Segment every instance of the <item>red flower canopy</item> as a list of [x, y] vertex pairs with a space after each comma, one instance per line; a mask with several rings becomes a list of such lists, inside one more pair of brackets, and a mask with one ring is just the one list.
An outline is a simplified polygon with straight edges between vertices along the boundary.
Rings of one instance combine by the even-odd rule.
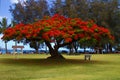
[[84, 39], [88, 40], [95, 39], [97, 41], [99, 41], [104, 38], [111, 40], [115, 39], [114, 38], [111, 34], [109, 30], [107, 28], [101, 27], [100, 27], [97, 25], [92, 21], [84, 21], [78, 18], [67, 18], [63, 16], [56, 14], [54, 16], [50, 17], [46, 17], [36, 22], [29, 24], [25, 24], [21, 23], [16, 25], [13, 27], [11, 27], [5, 30], [3, 34], [5, 35], [1, 38], [4, 40], [8, 40], [6, 41], [13, 40], [19, 40], [17, 41], [26, 40], [46, 40], [51, 42], [52, 41], [57, 41], [55, 42], [61, 41], [65, 41], [63, 42], [67, 43], [77, 40]]

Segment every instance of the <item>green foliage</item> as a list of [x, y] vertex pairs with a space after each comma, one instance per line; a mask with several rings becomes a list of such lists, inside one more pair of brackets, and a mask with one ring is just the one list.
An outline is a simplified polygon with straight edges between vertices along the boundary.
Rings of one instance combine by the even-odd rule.
[[40, 46], [40, 42], [35, 41], [31, 41], [30, 43], [30, 47], [35, 49], [36, 51], [37, 54]]
[[2, 33], [8, 26], [7, 19], [6, 18], [2, 18], [2, 21], [0, 23], [0, 32]]
[[20, 0], [18, 3], [14, 4], [11, 6], [10, 7], [10, 12], [11, 12], [13, 16], [13, 20], [17, 23], [23, 22], [24, 23], [28, 23], [35, 22], [35, 21], [40, 19], [44, 17], [42, 16], [49, 15], [48, 5], [46, 0], [26, 0], [28, 1], [24, 1], [24, 5]]
[[[8, 26], [9, 28], [8, 23], [6, 18], [2, 18], [2, 21], [0, 23], [0, 33], [4, 33], [2, 32], [7, 29]], [[7, 54], [7, 41], [5, 41], [5, 50]]]
[[46, 32], [52, 29], [48, 28], [50, 27], [45, 27], [44, 30]]
[[87, 47], [93, 48], [94, 47], [95, 48], [96, 43], [97, 45], [97, 40], [93, 38], [90, 39], [84, 38], [79, 41], [80, 45], [80, 47], [86, 48]]
[[77, 29], [76, 32], [76, 33], [80, 33], [84, 30]]

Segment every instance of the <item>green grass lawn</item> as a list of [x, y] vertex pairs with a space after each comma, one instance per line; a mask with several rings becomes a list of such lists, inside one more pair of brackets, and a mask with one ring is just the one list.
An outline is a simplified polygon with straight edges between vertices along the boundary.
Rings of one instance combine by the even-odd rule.
[[31, 54], [27, 55], [25, 54], [23, 55], [16, 55], [18, 56], [12, 55], [0, 55], [0, 80], [120, 80], [120, 54], [98, 54], [92, 55], [92, 60], [90, 61], [84, 61], [84, 55], [65, 55], [63, 56], [67, 59], [65, 60], [61, 60], [57, 61], [55, 60], [51, 60], [45, 59], [50, 55], [40, 54]]

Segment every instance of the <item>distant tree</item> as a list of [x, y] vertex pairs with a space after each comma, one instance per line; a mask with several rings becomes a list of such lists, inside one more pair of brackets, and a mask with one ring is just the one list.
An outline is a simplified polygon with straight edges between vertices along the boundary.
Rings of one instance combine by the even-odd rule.
[[[94, 20], [99, 26], [103, 26], [110, 29], [113, 34], [116, 35], [115, 38], [116, 39], [120, 38], [115, 34], [120, 34], [118, 33], [120, 32], [115, 30], [117, 25], [120, 23], [118, 23], [119, 19], [117, 18], [119, 18], [116, 14], [120, 13], [119, 12], [118, 9], [117, 0], [112, 0], [105, 2], [101, 0], [100, 2], [99, 0], [97, 1], [98, 0], [94, 1], [90, 4], [90, 18]], [[104, 39], [102, 43], [99, 43], [99, 47], [101, 44], [101, 48], [103, 44], [104, 45], [108, 46], [107, 49], [107, 50], [111, 52], [112, 50], [112, 44], [110, 43], [104, 44], [104, 40], [105, 41]]]
[[89, 6], [88, 5], [87, 0], [55, 0], [54, 2], [53, 0], [52, 13], [55, 14], [56, 13], [66, 16], [67, 17], [74, 18], [78, 17], [76, 18], [82, 18], [83, 20], [88, 19], [89, 10]]
[[39, 54], [38, 50], [40, 46], [40, 42], [36, 41], [30, 41], [30, 47], [35, 49], [37, 54], [38, 52]]
[[19, 3], [13, 4], [13, 6], [10, 6], [10, 12], [12, 13], [13, 19], [15, 22], [20, 23], [20, 22], [27, 23], [31, 23], [36, 21], [42, 18], [44, 17], [42, 16], [49, 15], [49, 10], [48, 5], [46, 0], [26, 0], [28, 1], [20, 2], [21, 1], [17, 2]]
[[112, 33], [114, 34], [115, 38], [115, 46], [119, 46], [120, 44], [120, 11], [118, 10], [115, 15], [114, 20], [116, 25], [113, 27], [111, 25]]
[[52, 8], [51, 6], [50, 11], [52, 15], [56, 14], [60, 14], [63, 15], [64, 13], [64, 1], [60, 0], [54, 0], [56, 1], [52, 1]]
[[[0, 23], [0, 33], [3, 33], [5, 29], [6, 30], [10, 25], [9, 26], [6, 18], [2, 18], [1, 22]], [[7, 41], [5, 39], [5, 48], [6, 54], [8, 52], [7, 49]]]

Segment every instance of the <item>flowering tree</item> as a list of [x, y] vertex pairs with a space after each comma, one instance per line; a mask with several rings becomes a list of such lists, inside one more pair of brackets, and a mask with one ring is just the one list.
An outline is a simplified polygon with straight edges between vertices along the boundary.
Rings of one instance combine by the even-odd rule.
[[[58, 50], [59, 48], [70, 44], [74, 42], [79, 40], [80, 41], [88, 41], [100, 42], [103, 38], [107, 39], [107, 41], [113, 40], [113, 37], [108, 29], [101, 27], [97, 26], [93, 21], [82, 21], [81, 19], [77, 18], [67, 18], [63, 16], [61, 16], [57, 14], [53, 15], [55, 16], [50, 17], [46, 17], [41, 20], [38, 21], [31, 24], [21, 24], [23, 23], [18, 24], [13, 27], [9, 28], [4, 31], [4, 35], [2, 39], [5, 40], [14, 40], [14, 39], [19, 41], [24, 40], [28, 42], [33, 41], [41, 41], [41, 40], [45, 42], [49, 49], [51, 56], [50, 58], [63, 58], [61, 54], [58, 54]], [[54, 42], [55, 43], [54, 47], [51, 46], [50, 42]]]

